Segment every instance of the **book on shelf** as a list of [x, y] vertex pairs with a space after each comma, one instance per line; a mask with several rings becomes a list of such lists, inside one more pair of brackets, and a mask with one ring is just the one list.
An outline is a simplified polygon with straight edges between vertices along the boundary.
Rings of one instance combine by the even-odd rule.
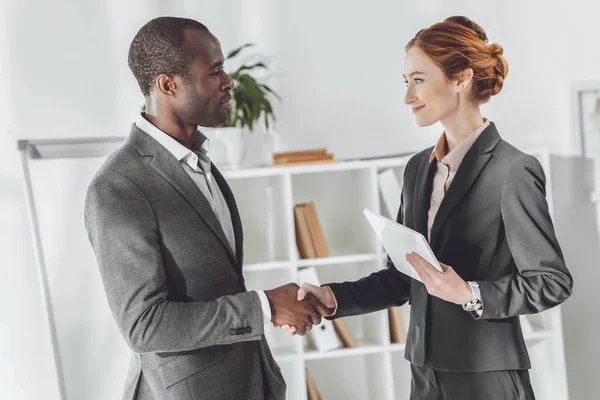
[[302, 155], [292, 154], [294, 155], [289, 155], [282, 157], [280, 157], [274, 160], [276, 164], [287, 164], [308, 161], [333, 160], [333, 154], [322, 154], [324, 155], [316, 154]]
[[[319, 351], [326, 351], [336, 349], [342, 347], [342, 343], [337, 335], [332, 321], [323, 318], [318, 326], [314, 326], [312, 330], [307, 335], [307, 339], [312, 346]], [[320, 282], [315, 267], [309, 267], [298, 270], [298, 284], [309, 283], [320, 287]]]
[[305, 208], [297, 204], [294, 208], [295, 231], [296, 237], [296, 242], [300, 257], [301, 259], [312, 258], [316, 258], [316, 247], [312, 244], [312, 240], [308, 220], [304, 209]]
[[316, 383], [310, 374], [308, 369], [306, 367], [305, 372], [306, 377], [307, 395], [307, 399], [310, 400], [322, 400], [322, 398], [318, 390]]
[[405, 343], [407, 338], [407, 334], [403, 320], [402, 313], [400, 307], [392, 307], [388, 309], [389, 324], [390, 334], [391, 343]]
[[287, 157], [294, 156], [322, 156], [327, 154], [326, 148], [317, 148], [315, 149], [303, 150], [297, 151], [283, 152], [273, 153], [274, 160], [276, 160]]
[[296, 241], [300, 257], [304, 259], [307, 258], [328, 257], [329, 253], [322, 229], [316, 211], [314, 203], [311, 202], [294, 205], [294, 213], [296, 237]]
[[308, 219], [310, 230], [316, 249], [317, 257], [328, 257], [329, 253], [328, 249], [321, 226], [317, 214], [315, 206], [313, 202], [309, 202], [304, 204], [306, 215]]
[[353, 334], [351, 333], [343, 319], [334, 319], [333, 323], [335, 330], [342, 343], [344, 348], [356, 348], [358, 345], [356, 340]]
[[273, 164], [270, 166], [283, 166], [307, 164], [318, 163], [331, 162], [335, 161], [333, 154], [327, 153], [326, 149], [312, 149], [310, 150], [283, 152], [273, 153]]

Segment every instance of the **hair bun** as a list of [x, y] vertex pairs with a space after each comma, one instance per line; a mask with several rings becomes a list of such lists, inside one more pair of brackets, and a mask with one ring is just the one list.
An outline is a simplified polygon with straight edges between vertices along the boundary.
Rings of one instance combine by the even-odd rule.
[[497, 58], [501, 56], [503, 56], [503, 47], [500, 45], [496, 43], [494, 43], [490, 45], [490, 50], [491, 56]]
[[451, 23], [460, 25], [465, 27], [475, 32], [480, 39], [485, 42], [489, 42], [486, 34], [482, 27], [468, 18], [464, 16], [452, 16], [443, 21], [446, 23]]

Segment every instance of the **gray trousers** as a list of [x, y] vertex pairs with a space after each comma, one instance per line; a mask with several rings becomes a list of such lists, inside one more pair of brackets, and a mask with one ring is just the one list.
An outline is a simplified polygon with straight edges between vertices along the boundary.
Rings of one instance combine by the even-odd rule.
[[530, 382], [528, 370], [498, 371], [475, 373], [460, 373], [435, 370], [428, 366], [419, 366], [411, 365], [412, 379], [410, 400], [532, 400], [536, 400]]

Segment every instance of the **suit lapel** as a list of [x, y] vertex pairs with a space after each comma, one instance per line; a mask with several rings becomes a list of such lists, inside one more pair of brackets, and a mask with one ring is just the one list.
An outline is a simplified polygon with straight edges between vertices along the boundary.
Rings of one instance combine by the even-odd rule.
[[219, 221], [207, 199], [193, 181], [182, 168], [179, 161], [162, 146], [150, 136], [142, 131], [134, 124], [130, 136], [129, 141], [143, 155], [153, 156], [150, 165], [161, 175], [186, 199], [205, 221], [214, 233], [221, 241], [226, 248], [231, 259], [234, 264], [238, 263]]
[[235, 242], [238, 267], [241, 269], [243, 262], [243, 232], [241, 219], [234, 195], [226, 181], [216, 166], [212, 165], [211, 171], [228, 205], [232, 221], [232, 226], [233, 226]]
[[441, 203], [438, 211], [435, 217], [431, 231], [431, 243], [435, 242], [444, 224], [450, 215], [472, 186], [492, 157], [492, 151], [500, 140], [500, 137], [493, 123], [489, 123], [491, 124], [484, 130], [468, 152], [461, 163], [452, 182]]
[[432, 189], [433, 179], [437, 166], [437, 161], [429, 162], [429, 158], [430, 152], [426, 151], [420, 161], [419, 167], [416, 176], [414, 198], [414, 229], [422, 234], [427, 238], [427, 219]]

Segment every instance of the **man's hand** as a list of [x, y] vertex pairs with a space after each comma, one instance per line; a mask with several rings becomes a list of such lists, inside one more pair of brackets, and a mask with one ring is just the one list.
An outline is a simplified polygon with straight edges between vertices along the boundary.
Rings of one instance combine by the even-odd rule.
[[270, 290], [264, 290], [271, 307], [272, 317], [271, 322], [276, 326], [280, 326], [285, 325], [293, 327], [298, 334], [303, 335], [312, 329], [312, 326], [320, 324], [322, 315], [328, 315], [328, 309], [314, 296], [309, 294], [304, 301], [297, 300], [299, 286], [293, 282]]
[[472, 292], [470, 287], [467, 282], [462, 279], [450, 266], [440, 263], [444, 272], [440, 272], [418, 254], [414, 252], [406, 255], [406, 259], [418, 273], [426, 287], [429, 294], [449, 302], [461, 305], [466, 303], [472, 300]]
[[[326, 306], [328, 310], [326, 314], [321, 314], [324, 316], [329, 316], [334, 312], [336, 305], [335, 298], [331, 290], [328, 286], [319, 287], [308, 283], [303, 283], [299, 290], [297, 292], [297, 298], [300, 302], [309, 296], [313, 296]], [[288, 332], [292, 335], [297, 333], [295, 327], [288, 324], [283, 325], [274, 323], [274, 328], [280, 325], [281, 329]]]

